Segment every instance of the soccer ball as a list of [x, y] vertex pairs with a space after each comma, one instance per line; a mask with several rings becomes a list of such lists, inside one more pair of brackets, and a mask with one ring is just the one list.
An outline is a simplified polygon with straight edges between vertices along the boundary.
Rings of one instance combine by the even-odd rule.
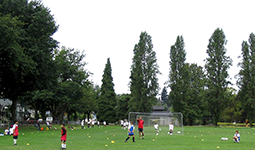
[[170, 132], [167, 133], [170, 134]]

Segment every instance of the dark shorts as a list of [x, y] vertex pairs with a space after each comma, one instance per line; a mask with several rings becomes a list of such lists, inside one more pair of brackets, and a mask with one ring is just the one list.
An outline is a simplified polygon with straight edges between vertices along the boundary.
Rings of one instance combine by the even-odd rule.
[[18, 139], [18, 136], [13, 136], [13, 139]]
[[139, 133], [140, 132], [143, 132], [143, 128], [138, 128]]
[[62, 143], [63, 141], [63, 143], [67, 141], [65, 140], [61, 140]]

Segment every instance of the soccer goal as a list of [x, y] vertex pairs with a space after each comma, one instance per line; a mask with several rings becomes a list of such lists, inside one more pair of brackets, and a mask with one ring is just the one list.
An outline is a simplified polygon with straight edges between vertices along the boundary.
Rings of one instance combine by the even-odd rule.
[[128, 118], [128, 122], [133, 121], [134, 125], [136, 125], [136, 127], [138, 123], [136, 119], [142, 117], [142, 120], [144, 120], [144, 127], [151, 129], [155, 129], [153, 127], [156, 122], [159, 126], [159, 129], [162, 130], [162, 133], [168, 133], [168, 128], [170, 123], [172, 123], [174, 126], [174, 133], [181, 135], [184, 135], [183, 124], [183, 117], [182, 113], [178, 112], [171, 113], [169, 112], [163, 113], [151, 112], [153, 113], [139, 112], [130, 112]]

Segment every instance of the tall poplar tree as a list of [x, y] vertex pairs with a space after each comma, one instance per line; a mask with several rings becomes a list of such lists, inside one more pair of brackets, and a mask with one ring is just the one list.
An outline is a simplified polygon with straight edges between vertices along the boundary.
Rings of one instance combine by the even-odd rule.
[[154, 52], [153, 50], [153, 46], [151, 38], [152, 37], [145, 32], [141, 32], [139, 43], [135, 45], [133, 52], [134, 53], [133, 60], [131, 68], [130, 84], [131, 98], [129, 102], [129, 111], [144, 112], [150, 112], [152, 107], [157, 101], [156, 95], [158, 94], [158, 90], [159, 88], [157, 74], [160, 74], [158, 67], [155, 50]]
[[197, 119], [201, 118], [204, 112], [205, 113], [206, 112], [204, 109], [203, 99], [204, 87], [205, 86], [204, 81], [205, 75], [204, 77], [203, 67], [199, 66], [196, 64], [191, 64], [186, 67], [189, 67], [189, 73], [187, 73], [187, 75], [190, 81], [189, 91], [189, 95], [186, 96], [186, 104], [187, 104], [185, 108], [186, 111], [185, 112], [186, 121], [188, 125], [193, 125], [194, 121]]
[[184, 41], [182, 36], [178, 36], [174, 45], [171, 46], [170, 53], [170, 63], [169, 61], [170, 66], [169, 81], [169, 85], [171, 90], [169, 96], [170, 102], [171, 100], [173, 110], [176, 112], [181, 112], [184, 114], [184, 118], [185, 116], [184, 112], [186, 103], [185, 101], [187, 92], [188, 92], [187, 84], [185, 78], [188, 77], [187, 74], [187, 67], [185, 67], [186, 53], [185, 49], [184, 48]]
[[116, 103], [116, 95], [114, 90], [114, 86], [111, 67], [110, 58], [107, 59], [107, 63], [105, 66], [104, 72], [102, 80], [102, 85], [101, 87], [99, 100], [98, 104], [99, 108], [98, 113], [98, 117], [100, 121], [105, 121], [108, 123], [114, 123], [116, 120], [116, 109], [115, 111]]
[[208, 104], [208, 109], [209, 109], [213, 117], [214, 125], [217, 126], [217, 122], [220, 120], [220, 116], [226, 103], [226, 92], [227, 88], [230, 83], [227, 79], [229, 76], [227, 69], [229, 69], [232, 64], [232, 61], [230, 57], [225, 55], [227, 51], [225, 47], [226, 42], [225, 35], [222, 29], [217, 28], [214, 32], [209, 40], [209, 43], [207, 49], [208, 58], [206, 58], [205, 68], [206, 72], [207, 79], [207, 83], [208, 92], [206, 97], [209, 105]]
[[237, 81], [237, 85], [239, 86], [240, 90], [238, 94], [238, 98], [241, 99], [242, 106], [245, 108], [243, 109], [246, 117], [249, 119], [250, 123], [254, 122], [255, 121], [254, 116], [255, 118], [255, 37], [254, 33], [251, 33], [249, 39], [249, 43], [245, 41], [243, 41], [242, 46], [242, 52], [241, 59], [242, 57], [242, 62], [239, 63], [239, 65], [241, 68], [241, 69], [238, 75], [239, 77]]

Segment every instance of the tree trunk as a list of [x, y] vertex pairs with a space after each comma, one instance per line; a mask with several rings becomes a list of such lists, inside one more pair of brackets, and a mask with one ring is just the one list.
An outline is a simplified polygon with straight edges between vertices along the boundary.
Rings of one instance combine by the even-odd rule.
[[12, 119], [11, 117], [12, 122], [16, 121], [17, 120], [16, 115], [17, 117], [16, 113], [17, 101], [16, 99], [12, 99], [12, 104], [11, 109]]
[[90, 111], [87, 112], [88, 118], [88, 122], [90, 118]]
[[74, 121], [77, 121], [77, 114], [78, 113], [74, 112]]
[[39, 118], [38, 110], [39, 109], [35, 108], [35, 119], [38, 120]]
[[46, 111], [44, 109], [42, 112], [41, 110], [41, 115], [43, 120], [46, 120]]

